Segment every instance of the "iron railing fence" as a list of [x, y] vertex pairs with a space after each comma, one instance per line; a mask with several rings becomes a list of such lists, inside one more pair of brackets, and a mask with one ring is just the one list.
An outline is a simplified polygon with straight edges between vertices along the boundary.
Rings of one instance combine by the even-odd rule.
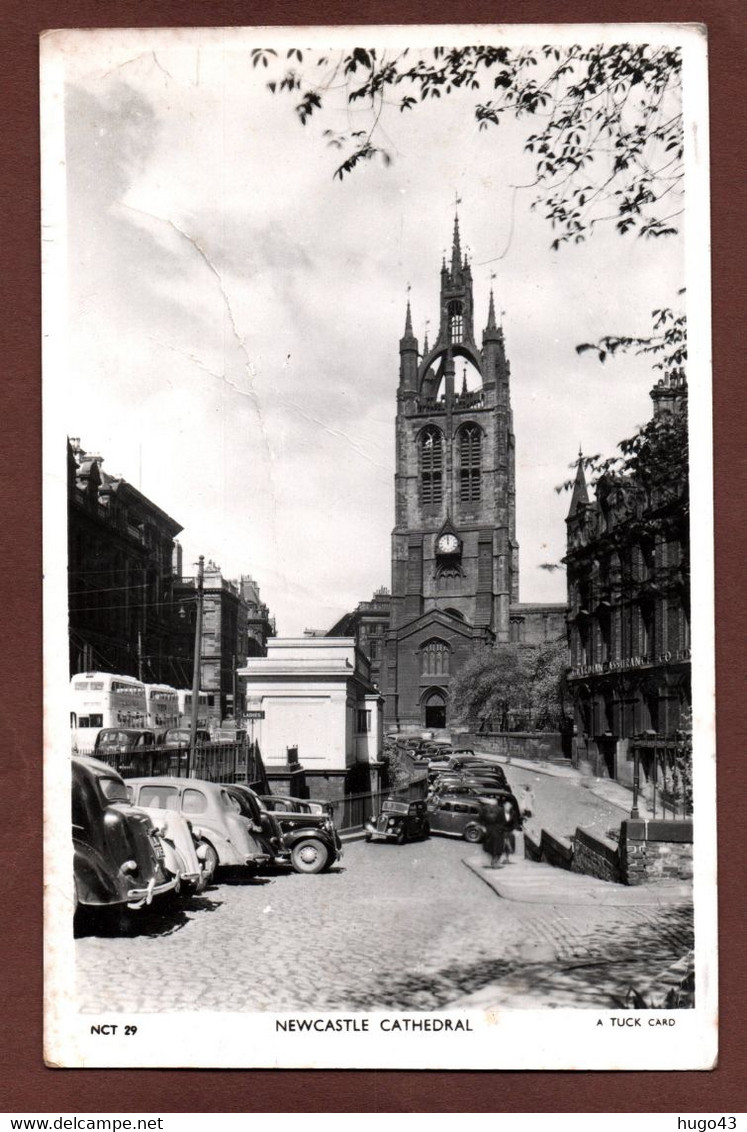
[[[156, 747], [128, 752], [98, 752], [80, 749], [75, 753], [94, 757], [110, 766], [125, 779], [163, 776], [186, 777], [189, 768], [189, 777], [214, 782], [244, 782], [261, 794], [272, 794], [261, 757], [257, 751], [239, 744], [203, 744], [190, 750]], [[403, 801], [426, 799], [428, 777], [424, 775], [397, 789], [392, 787], [373, 792], [353, 794], [331, 801], [334, 823], [338, 830], [343, 831], [361, 828], [371, 816], [379, 812], [383, 802], [391, 797]]]
[[427, 776], [399, 788], [388, 788], [373, 792], [348, 795], [332, 802], [334, 825], [342, 832], [363, 827], [368, 819], [380, 811], [383, 801], [395, 797], [398, 801], [424, 800], [427, 793]]
[[124, 778], [168, 776], [175, 777], [189, 777], [214, 782], [228, 781], [244, 783], [255, 786], [263, 792], [269, 792], [265, 769], [259, 752], [243, 744], [224, 743], [198, 745], [192, 748], [168, 748], [156, 746], [125, 752], [110, 752], [78, 749], [77, 753], [91, 756], [112, 767]]

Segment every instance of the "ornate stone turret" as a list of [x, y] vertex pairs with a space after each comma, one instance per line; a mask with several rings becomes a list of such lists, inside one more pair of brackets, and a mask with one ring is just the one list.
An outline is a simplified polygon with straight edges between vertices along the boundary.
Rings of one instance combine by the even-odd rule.
[[577, 463], [577, 468], [567, 520], [574, 518], [581, 507], [586, 507], [589, 503], [589, 496], [585, 476], [583, 464], [583, 457], [581, 449], [579, 447], [579, 455]]
[[418, 368], [418, 342], [413, 333], [410, 302], [408, 297], [406, 312], [405, 332], [399, 343], [400, 359], [400, 389], [404, 392], [413, 393], [417, 392]]

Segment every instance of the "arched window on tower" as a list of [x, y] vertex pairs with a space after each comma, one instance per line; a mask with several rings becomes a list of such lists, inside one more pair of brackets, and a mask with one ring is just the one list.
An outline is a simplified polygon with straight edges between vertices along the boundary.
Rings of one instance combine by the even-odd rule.
[[422, 675], [430, 677], [445, 676], [449, 675], [449, 669], [450, 651], [449, 646], [445, 641], [438, 639], [432, 639], [423, 646], [421, 654], [422, 664]]
[[481, 479], [481, 433], [479, 427], [474, 424], [468, 424], [459, 431], [460, 501], [464, 503], [480, 501]]
[[421, 496], [423, 504], [436, 504], [441, 503], [443, 496], [443, 441], [441, 432], [436, 427], [427, 427], [421, 435], [420, 449]]
[[462, 303], [456, 300], [452, 300], [448, 306], [448, 317], [449, 343], [454, 344], [462, 342], [464, 335], [464, 321]]

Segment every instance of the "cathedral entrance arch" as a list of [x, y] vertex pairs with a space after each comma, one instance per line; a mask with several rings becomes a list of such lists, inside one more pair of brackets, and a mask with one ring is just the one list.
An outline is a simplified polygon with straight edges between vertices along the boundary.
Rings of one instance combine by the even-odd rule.
[[446, 727], [446, 713], [447, 697], [445, 692], [440, 689], [432, 689], [425, 693], [423, 701], [424, 714], [423, 718], [425, 729], [440, 729]]

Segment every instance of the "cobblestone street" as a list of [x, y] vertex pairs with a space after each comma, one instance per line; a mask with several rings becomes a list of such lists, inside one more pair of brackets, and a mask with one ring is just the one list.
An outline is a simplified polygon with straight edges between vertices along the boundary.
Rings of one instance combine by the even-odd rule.
[[620, 1006], [628, 988], [654, 975], [692, 947], [691, 907], [564, 907], [560, 904], [533, 905], [502, 899], [463, 863], [475, 850], [461, 841], [436, 838], [403, 846], [350, 842], [338, 867], [324, 875], [273, 874], [251, 879], [228, 878], [177, 909], [134, 911], [126, 928], [112, 928], [108, 934], [86, 934], [77, 940], [77, 977], [80, 1008], [85, 1012], [381, 1010], [441, 1010], [498, 985], [502, 1004], [509, 1007], [573, 1005], [598, 1008]]

